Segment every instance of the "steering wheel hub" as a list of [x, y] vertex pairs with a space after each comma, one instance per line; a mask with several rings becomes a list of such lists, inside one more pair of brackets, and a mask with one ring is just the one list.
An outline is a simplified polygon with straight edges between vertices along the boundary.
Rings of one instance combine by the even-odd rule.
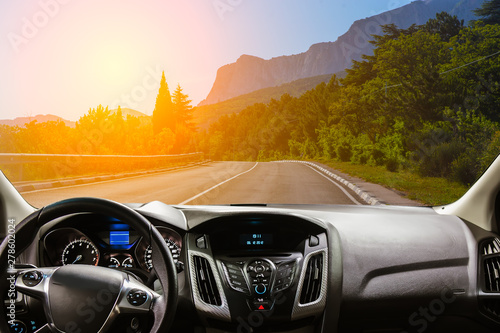
[[103, 326], [110, 314], [118, 299], [124, 278], [124, 273], [100, 267], [88, 265], [66, 265], [56, 270], [51, 277], [48, 289], [48, 304], [54, 325], [60, 330], [66, 332], [73, 332], [80, 329], [83, 332], [97, 332]]

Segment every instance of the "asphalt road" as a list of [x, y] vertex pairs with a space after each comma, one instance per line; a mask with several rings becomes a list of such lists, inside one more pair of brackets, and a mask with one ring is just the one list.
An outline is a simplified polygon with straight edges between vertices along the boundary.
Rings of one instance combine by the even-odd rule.
[[59, 188], [22, 192], [23, 197], [32, 205], [39, 207], [67, 198], [88, 196], [105, 198], [124, 203], [143, 203], [157, 200], [169, 204], [218, 204], [241, 203], [336, 204], [354, 204], [363, 202], [352, 193], [348, 194], [332, 181], [319, 172], [303, 164], [295, 163], [259, 162], [215, 162], [206, 165], [185, 169], [161, 173], [87, 184], [76, 185]]

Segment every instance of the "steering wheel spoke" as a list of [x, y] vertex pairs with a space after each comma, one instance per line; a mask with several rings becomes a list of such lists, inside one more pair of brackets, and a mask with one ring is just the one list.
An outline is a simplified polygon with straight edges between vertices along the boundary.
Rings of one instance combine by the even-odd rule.
[[50, 324], [46, 324], [44, 325], [34, 332], [35, 333], [49, 333], [54, 332], [54, 328], [53, 330], [49, 325]]
[[9, 274], [16, 274], [16, 290], [22, 293], [40, 300], [45, 301], [48, 297], [48, 286], [53, 273], [58, 269], [50, 267], [48, 268], [43, 268], [17, 269], [9, 270]]
[[143, 284], [139, 282], [134, 279], [125, 280], [116, 306], [119, 313], [148, 313], [153, 305], [156, 299], [160, 297], [160, 295]]

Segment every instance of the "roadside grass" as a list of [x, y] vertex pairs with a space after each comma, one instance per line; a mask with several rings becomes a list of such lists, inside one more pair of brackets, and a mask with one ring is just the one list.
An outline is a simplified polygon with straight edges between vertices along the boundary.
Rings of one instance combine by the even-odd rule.
[[455, 201], [461, 197], [469, 188], [457, 182], [453, 182], [443, 178], [435, 177], [423, 177], [406, 170], [395, 172], [388, 171], [385, 167], [381, 166], [355, 165], [348, 162], [341, 162], [329, 160], [318, 160], [322, 163], [351, 176], [360, 178], [372, 183], [376, 183], [391, 189], [401, 192], [408, 198], [419, 202], [425, 205], [433, 206], [447, 204]]

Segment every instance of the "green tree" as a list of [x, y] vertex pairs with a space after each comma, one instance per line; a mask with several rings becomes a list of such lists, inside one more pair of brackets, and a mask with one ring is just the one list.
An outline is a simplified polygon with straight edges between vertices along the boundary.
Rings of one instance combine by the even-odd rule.
[[342, 84], [347, 85], [352, 84], [361, 85], [377, 77], [378, 71], [377, 66], [375, 66], [379, 50], [383, 45], [390, 41], [396, 40], [405, 36], [410, 36], [419, 31], [420, 27], [415, 24], [413, 24], [406, 29], [401, 29], [392, 23], [391, 24], [383, 25], [381, 27], [383, 34], [379, 35], [372, 35], [373, 40], [368, 42], [374, 45], [374, 55], [362, 55], [363, 61], [359, 61], [353, 60], [353, 64], [350, 69], [346, 69], [347, 75], [344, 79], [341, 80]]
[[452, 16], [446, 12], [441, 12], [436, 14], [436, 19], [431, 19], [421, 26], [421, 29], [432, 34], [436, 33], [440, 35], [443, 41], [448, 41], [454, 36], [458, 35], [460, 31], [464, 25], [464, 20], [459, 20], [456, 16]]
[[483, 2], [480, 8], [476, 9], [473, 11], [475, 15], [480, 17], [480, 20], [487, 24], [500, 24], [500, 0], [490, 0]]
[[[440, 120], [441, 105], [446, 102], [446, 91], [442, 83], [442, 79], [439, 74], [441, 65], [449, 61], [450, 57], [450, 51], [447, 43], [441, 41], [440, 35], [419, 31], [414, 34], [390, 41], [381, 46], [378, 52], [377, 65], [379, 72], [379, 78], [392, 87], [387, 94], [388, 109], [394, 115], [399, 115], [405, 118], [405, 124], [411, 129], [417, 129], [423, 121]], [[380, 93], [385, 93], [385, 89], [381, 89]]]
[[193, 117], [192, 112], [193, 112], [191, 104], [190, 105], [191, 101], [188, 95], [183, 93], [180, 85], [178, 84], [174, 92], [172, 97], [174, 113], [174, 119], [177, 126], [179, 124], [191, 129], [194, 129], [194, 125], [192, 122]]
[[500, 114], [497, 109], [500, 102], [500, 64], [498, 51], [500, 50], [500, 25], [489, 25], [473, 24], [469, 27], [465, 28], [451, 40], [450, 45], [452, 49], [450, 62], [443, 65], [441, 69], [446, 74], [442, 75], [454, 96], [454, 101], [448, 105], [457, 108], [475, 109], [495, 122], [500, 122]]
[[107, 154], [111, 153], [108, 147], [109, 142], [113, 141], [113, 128], [114, 124], [110, 116], [111, 113], [107, 106], [105, 109], [101, 104], [97, 108], [89, 109], [88, 113], [81, 117], [76, 124], [76, 129], [80, 136], [78, 152], [86, 154]]
[[174, 115], [174, 110], [171, 96], [168, 85], [166, 81], [164, 72], [162, 72], [162, 77], [161, 79], [159, 91], [156, 99], [155, 108], [153, 112], [153, 130], [155, 135], [160, 134], [165, 127], [173, 131], [175, 130]]

